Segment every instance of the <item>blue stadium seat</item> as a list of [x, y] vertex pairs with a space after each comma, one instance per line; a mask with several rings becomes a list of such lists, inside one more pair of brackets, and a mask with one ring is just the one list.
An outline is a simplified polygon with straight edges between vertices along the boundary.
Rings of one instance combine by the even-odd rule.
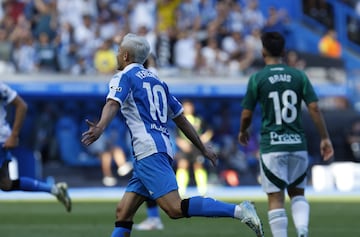
[[90, 166], [99, 165], [99, 160], [89, 156], [84, 151], [80, 139], [81, 139], [78, 125], [72, 117], [68, 116], [64, 116], [59, 119], [56, 125], [56, 137], [58, 144], [60, 155], [60, 157], [65, 164], [72, 166]]

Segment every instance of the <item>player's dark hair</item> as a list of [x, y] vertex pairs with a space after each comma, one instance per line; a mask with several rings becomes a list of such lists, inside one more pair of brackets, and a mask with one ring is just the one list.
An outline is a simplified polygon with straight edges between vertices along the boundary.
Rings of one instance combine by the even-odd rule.
[[285, 45], [285, 40], [283, 36], [280, 33], [276, 32], [264, 32], [261, 37], [262, 44], [263, 46], [270, 55], [274, 57], [281, 57], [283, 53]]

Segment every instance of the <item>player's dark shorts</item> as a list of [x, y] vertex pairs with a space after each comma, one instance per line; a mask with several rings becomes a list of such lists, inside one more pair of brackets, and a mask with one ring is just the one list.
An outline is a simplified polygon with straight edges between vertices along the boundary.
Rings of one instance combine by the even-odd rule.
[[179, 150], [176, 155], [176, 159], [185, 159], [189, 161], [191, 163], [197, 162], [200, 163], [204, 163], [205, 161], [205, 159], [199, 150], [194, 146], [193, 146], [190, 152], [187, 153]]

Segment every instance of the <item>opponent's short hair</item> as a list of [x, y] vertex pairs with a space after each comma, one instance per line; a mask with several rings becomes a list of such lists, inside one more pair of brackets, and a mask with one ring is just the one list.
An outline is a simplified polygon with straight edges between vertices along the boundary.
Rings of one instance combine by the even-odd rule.
[[264, 32], [261, 37], [262, 44], [264, 48], [270, 55], [274, 57], [278, 57], [282, 56], [284, 50], [285, 44], [285, 40], [283, 36], [280, 33], [276, 32]]
[[144, 64], [150, 52], [150, 46], [147, 40], [143, 37], [137, 35], [135, 34], [129, 33], [124, 36], [124, 37], [120, 45], [122, 48], [126, 48], [131, 55], [132, 59], [133, 57], [133, 62], [141, 64]]

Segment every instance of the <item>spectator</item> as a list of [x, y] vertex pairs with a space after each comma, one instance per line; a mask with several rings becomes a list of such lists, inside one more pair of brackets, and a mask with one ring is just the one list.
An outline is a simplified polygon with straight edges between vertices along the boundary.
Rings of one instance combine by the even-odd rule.
[[14, 40], [22, 39], [26, 37], [31, 34], [30, 23], [23, 14], [18, 17], [18, 19], [16, 24], [8, 36], [8, 40], [11, 42], [16, 41]]
[[251, 33], [246, 35], [245, 38], [245, 40], [246, 48], [253, 53], [254, 60], [262, 60], [262, 52], [261, 33], [261, 29], [257, 28], [254, 28]]
[[216, 4], [216, 18], [212, 21], [209, 24], [207, 28], [207, 34], [208, 32], [207, 38], [214, 38], [220, 43], [223, 38], [231, 32], [231, 30], [230, 5], [225, 1], [218, 1]]
[[226, 64], [229, 58], [229, 57], [228, 53], [227, 53], [219, 47], [217, 40], [214, 38], [209, 38], [207, 41], [207, 45], [202, 48], [201, 51], [201, 55], [203, 58], [205, 64], [204, 65], [204, 70], [207, 74], [208, 75], [222, 75], [226, 73], [227, 73], [227, 71]]
[[192, 32], [197, 32], [200, 28], [200, 22], [201, 24], [200, 18], [199, 7], [198, 9], [197, 1], [191, 0], [183, 0], [178, 7], [176, 12], [177, 16], [176, 26], [178, 31], [181, 32], [189, 30]]
[[235, 1], [231, 1], [230, 6], [231, 8], [229, 13], [229, 17], [230, 31], [235, 32], [243, 32], [244, 30], [244, 17], [241, 5], [237, 2]]
[[0, 22], [0, 27], [6, 31], [7, 35], [10, 35], [11, 33], [14, 29], [16, 24], [17, 18], [14, 18], [14, 16], [12, 13], [11, 6], [11, 2], [9, 1], [7, 1], [2, 3], [3, 12], [3, 16]]
[[71, 68], [76, 62], [76, 53], [77, 49], [74, 36], [74, 28], [70, 23], [65, 21], [66, 22], [62, 23], [61, 27], [58, 31], [58, 33], [56, 39], [55, 39], [57, 47], [57, 62], [58, 60], [60, 70], [64, 72], [69, 72]]
[[33, 32], [34, 37], [38, 38], [39, 37], [41, 33], [45, 32], [47, 33], [50, 40], [51, 41], [55, 38], [58, 25], [57, 2], [56, 0], [51, 0], [47, 1], [43, 0], [34, 0], [34, 13], [36, 14], [33, 14], [31, 20], [33, 24], [32, 26]]
[[266, 20], [263, 14], [259, 8], [259, 5], [258, 0], [254, 0], [252, 1], [247, 1], [247, 4], [243, 12], [244, 16], [244, 27], [245, 25], [244, 33], [247, 34], [251, 33], [254, 28], [260, 28], [260, 29], [264, 27]]
[[36, 59], [37, 66], [41, 72], [54, 72], [59, 70], [59, 68], [57, 60], [57, 50], [55, 45], [51, 42], [50, 41], [49, 35], [45, 32], [41, 32], [39, 35], [39, 39], [35, 45]]
[[102, 40], [104, 40], [112, 38], [123, 28], [125, 28], [124, 25], [119, 22], [116, 15], [108, 5], [108, 1], [106, 0], [100, 0], [102, 1], [98, 1], [98, 15], [95, 19], [96, 19], [96, 24], [98, 37]]
[[153, 29], [146, 27], [148, 26], [142, 25], [144, 26], [139, 26], [138, 29], [137, 34], [146, 38], [150, 45], [150, 53], [156, 56], [156, 50], [157, 38], [156, 33]]
[[290, 20], [286, 10], [282, 9], [278, 9], [273, 6], [272, 6], [268, 8], [268, 16], [262, 31], [265, 32], [271, 32], [275, 31], [280, 33], [285, 37], [286, 37], [291, 33], [288, 26], [290, 22]]
[[88, 62], [84, 57], [78, 56], [77, 57], [75, 63], [70, 69], [70, 73], [73, 75], [88, 75], [96, 73], [95, 69], [94, 68], [91, 63]]
[[239, 75], [243, 73], [250, 66], [253, 61], [254, 57], [254, 53], [252, 49], [253, 48], [248, 48], [246, 42], [242, 33], [238, 31], [233, 31], [230, 35], [225, 37], [222, 42], [222, 49], [224, 49], [229, 56], [229, 71], [230, 75]]
[[156, 14], [156, 1], [152, 0], [137, 0], [133, 1], [130, 1], [134, 4], [130, 12], [129, 21], [132, 23], [128, 26], [130, 27], [130, 31], [134, 33], [138, 32], [140, 27], [144, 27], [150, 31], [154, 31], [157, 23], [155, 18]]
[[336, 58], [340, 58], [342, 53], [342, 47], [340, 43], [337, 39], [337, 32], [333, 29], [328, 29], [326, 33], [324, 35], [320, 40], [318, 46], [320, 54], [326, 57]]
[[[196, 45], [197, 41], [194, 36], [194, 32], [193, 34], [190, 30], [184, 30], [184, 31], [178, 33], [178, 39], [174, 46], [174, 61], [176, 66], [183, 72], [192, 72], [196, 65]], [[183, 52], [187, 52], [186, 54]]]
[[18, 19], [23, 13], [25, 6], [25, 1], [15, 0], [10, 1], [8, 0], [3, 0], [5, 1], [1, 1], [4, 12], [8, 17], [10, 17], [15, 24], [17, 23]]
[[82, 24], [78, 25], [74, 28], [74, 36], [76, 44], [77, 44], [78, 50], [77, 54], [83, 58], [89, 63], [92, 63], [93, 59], [93, 55], [95, 50], [99, 45], [98, 44], [98, 39], [96, 23], [94, 21], [91, 15], [86, 14], [81, 18], [83, 19]]
[[216, 18], [217, 14], [217, 12], [214, 5], [214, 1], [210, 0], [199, 0], [198, 5], [200, 20], [200, 28], [198, 32], [197, 31], [199, 40], [204, 40], [206, 37], [206, 29], [209, 24]]
[[93, 17], [96, 17], [98, 13], [97, 6], [96, 4], [97, 0], [59, 0], [61, 1], [57, 1], [57, 5], [58, 19], [60, 25], [64, 24], [64, 22], [68, 22], [70, 24], [74, 27], [75, 27], [82, 24], [83, 19], [82, 18], [83, 15], [87, 14]]
[[0, 73], [2, 73], [11, 72], [11, 73], [15, 72], [15, 68], [13, 64], [10, 61], [11, 57], [12, 43], [8, 40], [7, 39], [6, 31], [0, 28]]
[[13, 58], [16, 69], [17, 72], [24, 73], [28, 73], [37, 72], [38, 70], [36, 63], [36, 53], [34, 45], [34, 41], [33, 37], [30, 35], [25, 38], [20, 40], [17, 40], [14, 44]]
[[176, 30], [176, 16], [174, 13], [181, 2], [181, 0], [158, 0], [156, 7], [157, 11], [156, 12], [157, 24], [156, 28], [158, 33], [157, 44], [157, 50], [156, 54], [159, 62], [159, 67], [167, 67], [172, 66], [173, 62], [173, 57], [172, 53], [174, 44], [176, 40], [177, 31]]
[[98, 50], [95, 52], [94, 57], [94, 66], [98, 73], [103, 74], [110, 74], [114, 73], [117, 67], [117, 64], [116, 55], [113, 49], [112, 48], [112, 40], [105, 40]]

